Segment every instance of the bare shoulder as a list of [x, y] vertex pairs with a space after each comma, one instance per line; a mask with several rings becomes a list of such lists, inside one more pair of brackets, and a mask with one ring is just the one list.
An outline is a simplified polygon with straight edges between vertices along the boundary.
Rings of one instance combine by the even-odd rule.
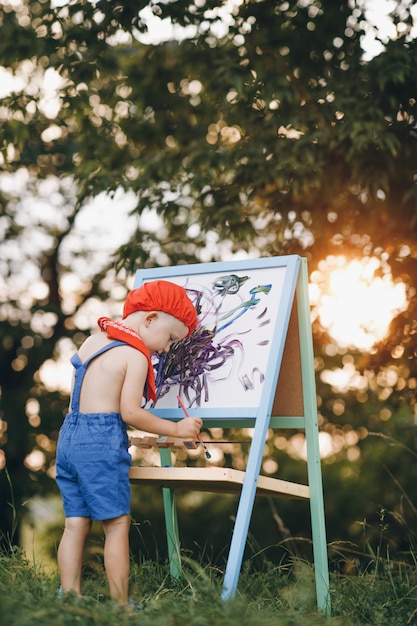
[[98, 332], [94, 333], [87, 338], [80, 347], [78, 353], [81, 359], [81, 360], [85, 360], [100, 349], [105, 345], [110, 343], [110, 341], [107, 337], [105, 333]]
[[[123, 362], [130, 365], [147, 363], [147, 357], [129, 344], [118, 346], [115, 348], [104, 353], [100, 357], [100, 361], [108, 360], [118, 364], [120, 367], [120, 363]], [[84, 361], [101, 349], [103, 347], [113, 342], [114, 340], [108, 338], [105, 333], [98, 332], [91, 335], [84, 341], [79, 350], [79, 356], [82, 361]]]

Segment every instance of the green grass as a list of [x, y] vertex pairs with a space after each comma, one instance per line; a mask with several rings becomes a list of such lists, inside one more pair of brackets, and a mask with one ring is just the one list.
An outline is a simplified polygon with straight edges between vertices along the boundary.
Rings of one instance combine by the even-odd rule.
[[139, 624], [146, 626], [301, 626], [319, 625], [340, 626], [361, 626], [368, 624], [379, 626], [404, 626], [417, 623], [417, 569], [410, 565], [399, 565], [379, 558], [370, 562], [365, 571], [351, 575], [331, 574], [332, 616], [328, 617], [321, 615], [316, 608], [313, 570], [309, 564], [295, 559], [291, 565], [279, 566], [267, 564], [262, 572], [253, 572], [250, 563], [246, 564], [240, 578], [238, 592], [233, 600], [221, 601], [222, 571], [185, 559], [183, 577], [180, 582], [171, 580], [167, 568], [149, 561], [132, 565], [130, 596], [144, 605], [144, 610], [132, 615], [117, 609], [107, 596], [106, 580], [102, 569], [86, 572], [84, 578], [84, 597], [80, 600], [73, 596], [60, 601], [57, 596], [59, 583], [57, 574], [49, 575], [41, 568], [29, 562], [20, 549], [12, 549], [0, 555], [0, 623], [5, 626], [81, 626]]

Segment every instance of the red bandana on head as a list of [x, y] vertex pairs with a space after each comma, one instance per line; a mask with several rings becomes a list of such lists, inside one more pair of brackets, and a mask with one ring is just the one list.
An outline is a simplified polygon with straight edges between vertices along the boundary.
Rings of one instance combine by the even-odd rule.
[[137, 332], [122, 323], [114, 321], [106, 317], [102, 317], [98, 319], [98, 324], [103, 332], [107, 332], [107, 336], [109, 339], [120, 340], [135, 348], [144, 354], [148, 361], [148, 369], [146, 385], [144, 392], [146, 399], [156, 402], [156, 392], [154, 371], [149, 350]]
[[123, 319], [132, 313], [139, 311], [161, 311], [171, 315], [184, 323], [188, 330], [188, 337], [193, 333], [197, 325], [197, 315], [196, 310], [185, 288], [169, 281], [160, 280], [146, 282], [140, 287], [131, 291], [128, 295], [125, 302], [123, 313]]

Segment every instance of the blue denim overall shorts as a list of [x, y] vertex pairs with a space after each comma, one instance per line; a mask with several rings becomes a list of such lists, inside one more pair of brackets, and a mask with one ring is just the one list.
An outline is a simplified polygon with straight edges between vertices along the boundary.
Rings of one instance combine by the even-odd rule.
[[128, 451], [127, 427], [119, 413], [81, 413], [79, 409], [81, 386], [89, 363], [104, 352], [117, 346], [126, 344], [122, 341], [115, 341], [105, 346], [82, 363], [77, 353], [70, 359], [75, 368], [75, 378], [70, 411], [67, 415], [59, 433], [56, 461], [56, 480], [62, 496], [65, 517], [89, 517], [93, 520], [103, 520], [112, 519], [130, 513], [130, 486], [128, 474], [131, 464], [131, 456]]

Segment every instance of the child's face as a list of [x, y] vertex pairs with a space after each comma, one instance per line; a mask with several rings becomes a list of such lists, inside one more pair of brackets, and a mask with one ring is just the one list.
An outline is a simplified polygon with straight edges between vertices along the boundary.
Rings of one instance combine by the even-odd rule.
[[160, 311], [152, 311], [147, 314], [144, 321], [144, 327], [140, 331], [140, 336], [151, 353], [157, 353], [168, 352], [172, 344], [185, 338], [188, 334], [188, 328], [183, 322], [170, 315]]

